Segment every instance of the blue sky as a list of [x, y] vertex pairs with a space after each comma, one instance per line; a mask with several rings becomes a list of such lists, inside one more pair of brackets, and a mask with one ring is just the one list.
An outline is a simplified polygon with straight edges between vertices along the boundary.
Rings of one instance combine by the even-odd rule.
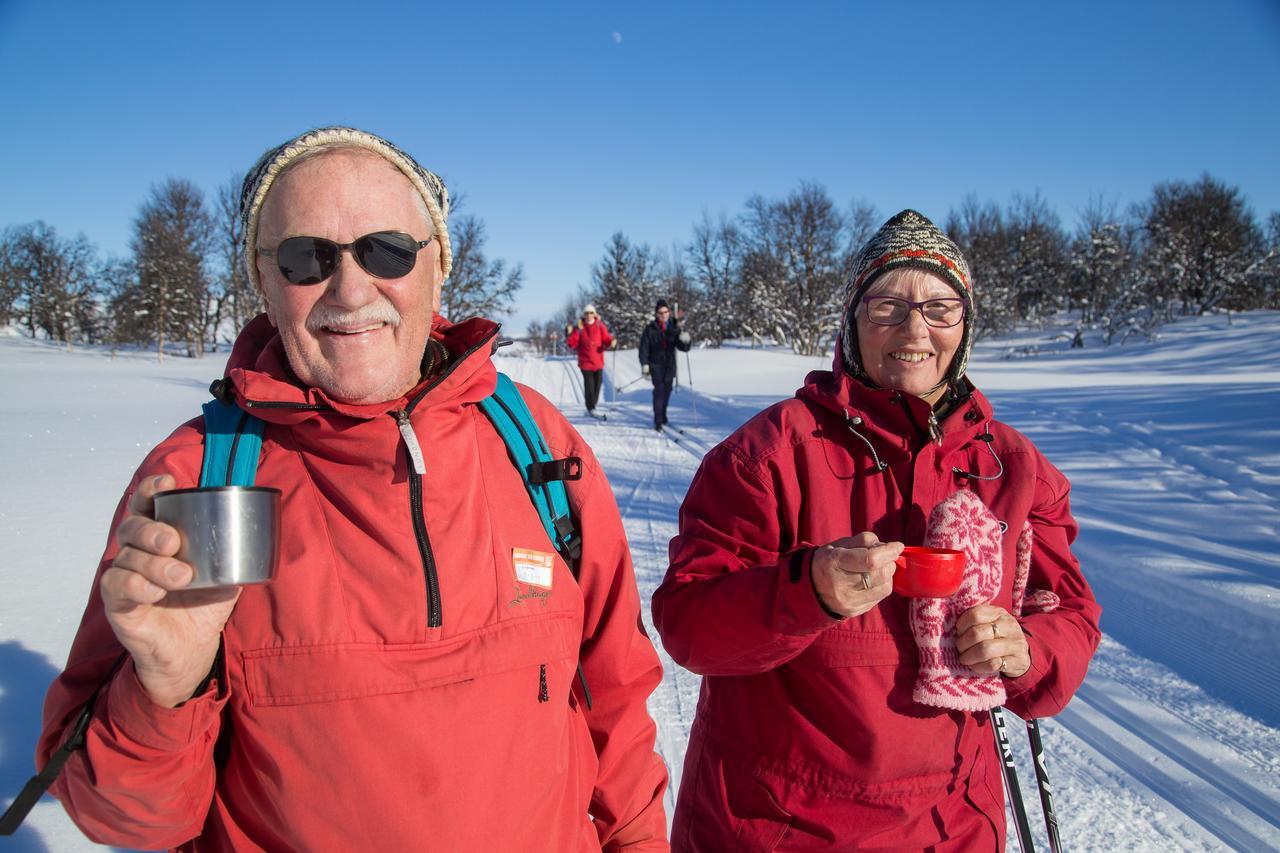
[[127, 253], [133, 217], [151, 185], [170, 177], [187, 177], [208, 191], [251, 164], [264, 149], [312, 125], [350, 123], [385, 135], [442, 175], [488, 225], [490, 255], [524, 263], [527, 280], [511, 331], [556, 310], [588, 277], [611, 232], [665, 247], [686, 240], [700, 214], [738, 213], [748, 195], [782, 196], [804, 180], [822, 183], [841, 206], [865, 198], [886, 216], [910, 205], [939, 220], [968, 193], [1005, 204], [1015, 193], [1041, 192], [1069, 227], [1094, 196], [1123, 205], [1143, 199], [1157, 181], [1212, 175], [1240, 187], [1261, 218], [1280, 205], [1280, 1], [1017, 3], [1013, 2], [461, 3], [127, 3], [0, 1], [0, 227], [43, 218], [67, 235], [83, 232], [106, 253]]

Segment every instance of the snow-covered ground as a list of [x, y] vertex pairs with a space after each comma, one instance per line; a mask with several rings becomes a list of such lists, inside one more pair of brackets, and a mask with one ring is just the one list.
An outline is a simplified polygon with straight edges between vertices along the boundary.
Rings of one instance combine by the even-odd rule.
[[[998, 416], [1030, 435], [1073, 482], [1073, 507], [1083, 529], [1076, 550], [1104, 607], [1104, 641], [1082, 690], [1063, 715], [1043, 725], [1064, 844], [1074, 850], [1280, 849], [1280, 360], [1280, 313], [1186, 320], [1163, 330], [1159, 342], [1072, 350], [1043, 332], [978, 345], [970, 373], [993, 400]], [[10, 335], [0, 341], [0, 549], [8, 559], [0, 611], [0, 805], [7, 803], [29, 775], [43, 692], [67, 654], [118, 493], [147, 449], [199, 409], [223, 358], [156, 360], [150, 354], [63, 350]], [[685, 431], [669, 439], [650, 430], [649, 393], [632, 352], [618, 352], [606, 367], [606, 423], [584, 416], [577, 367], [569, 360], [502, 355], [500, 368], [555, 400], [591, 443], [607, 469], [627, 526], [643, 599], [660, 583], [680, 501], [703, 453], [757, 410], [792, 393], [808, 371], [828, 361], [741, 347], [695, 351], [680, 363], [682, 385], [673, 398], [671, 419]], [[659, 745], [677, 786], [700, 680], [663, 657], [667, 675], [649, 704], [659, 727]], [[52, 801], [45, 801], [8, 850], [92, 850]], [[1045, 847], [1026, 745], [1014, 731], [1028, 811]]]

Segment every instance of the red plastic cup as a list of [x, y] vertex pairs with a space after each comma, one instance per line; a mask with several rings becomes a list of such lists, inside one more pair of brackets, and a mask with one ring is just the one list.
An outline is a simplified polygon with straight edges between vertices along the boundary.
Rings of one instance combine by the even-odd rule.
[[897, 569], [893, 578], [893, 588], [896, 593], [908, 597], [923, 598], [927, 597], [938, 598], [949, 597], [957, 591], [963, 578], [966, 557], [963, 551], [916, 546], [907, 546], [896, 560]]

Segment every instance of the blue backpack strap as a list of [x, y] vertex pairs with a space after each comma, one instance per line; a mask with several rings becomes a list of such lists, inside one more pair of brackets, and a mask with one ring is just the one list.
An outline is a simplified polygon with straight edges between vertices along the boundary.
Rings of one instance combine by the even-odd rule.
[[[564, 480], [575, 480], [581, 477], [581, 460], [576, 457], [553, 459], [540, 429], [515, 385], [508, 376], [498, 371], [495, 392], [479, 404], [504, 441], [551, 541], [564, 559], [576, 580], [582, 545], [570, 509]], [[579, 659], [577, 672], [586, 709], [592, 709], [591, 694]]]
[[535, 420], [511, 379], [499, 371], [495, 392], [479, 404], [503, 439], [551, 541], [577, 576], [577, 560], [581, 554], [581, 540], [573, 521], [564, 480], [578, 479], [581, 475], [581, 460], [576, 457], [558, 460], [554, 459]]
[[203, 405], [205, 424], [204, 456], [199, 486], [254, 486], [262, 441], [264, 422], [242, 410], [239, 406], [214, 399]]

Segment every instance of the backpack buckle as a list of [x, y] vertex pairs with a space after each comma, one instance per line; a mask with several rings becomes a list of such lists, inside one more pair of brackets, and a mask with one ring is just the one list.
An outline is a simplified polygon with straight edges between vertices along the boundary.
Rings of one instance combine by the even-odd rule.
[[566, 457], [568, 458], [532, 463], [528, 466], [527, 473], [529, 482], [534, 485], [540, 485], [554, 481], [575, 481], [580, 479], [582, 475], [582, 460], [578, 457]]

